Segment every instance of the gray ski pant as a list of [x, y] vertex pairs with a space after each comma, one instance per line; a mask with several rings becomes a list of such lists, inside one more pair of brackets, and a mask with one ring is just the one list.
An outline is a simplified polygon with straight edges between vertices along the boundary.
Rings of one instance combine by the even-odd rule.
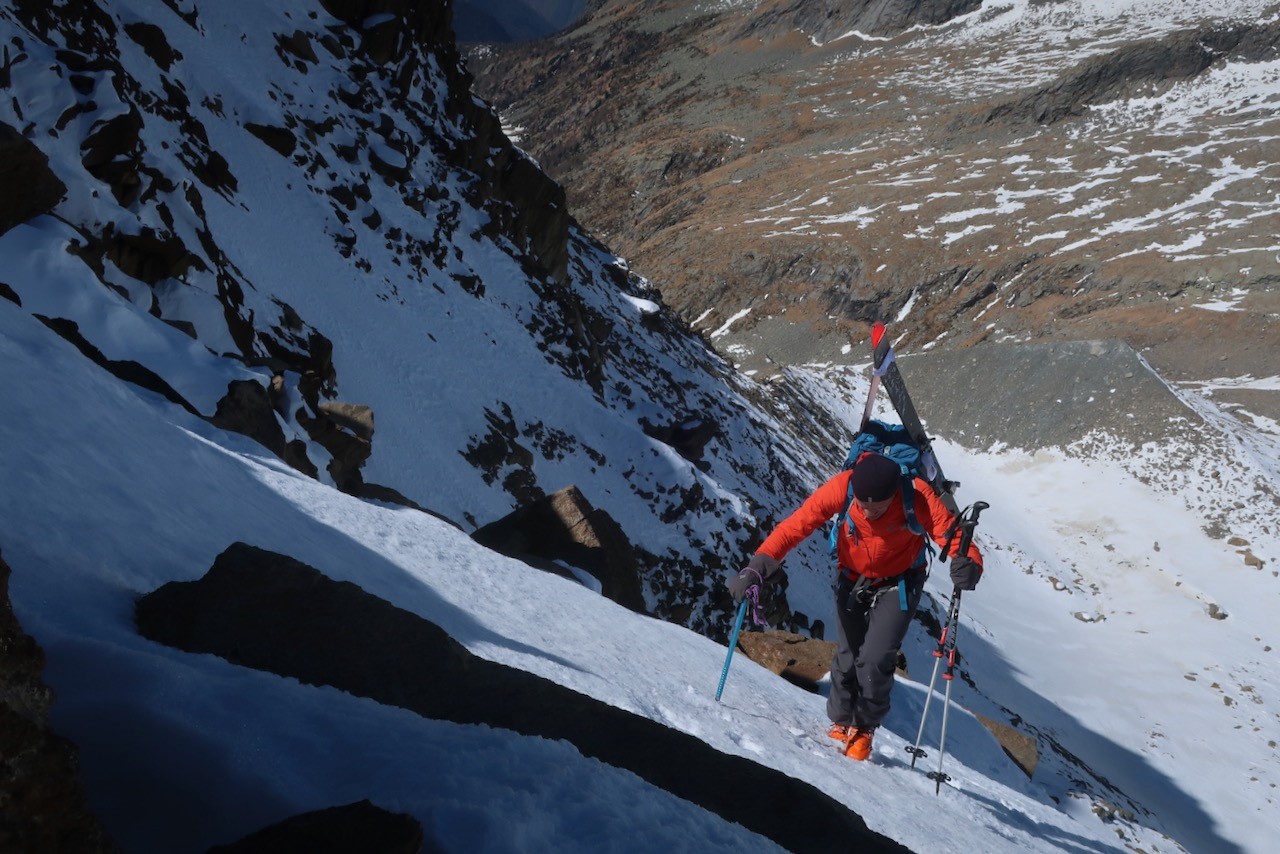
[[837, 638], [836, 649], [831, 666], [831, 687], [827, 705], [828, 716], [833, 723], [869, 728], [877, 727], [888, 713], [896, 663], [901, 644], [921, 598], [926, 570], [911, 570], [905, 575], [907, 610], [902, 609], [900, 592], [896, 582], [874, 590], [855, 590], [852, 582], [842, 575], [835, 591]]

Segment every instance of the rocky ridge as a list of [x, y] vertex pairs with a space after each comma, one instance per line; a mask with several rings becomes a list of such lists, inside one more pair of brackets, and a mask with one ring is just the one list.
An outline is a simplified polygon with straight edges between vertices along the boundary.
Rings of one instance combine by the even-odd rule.
[[[111, 374], [223, 429], [245, 434], [295, 469], [352, 494], [429, 511], [472, 530], [599, 471], [614, 473], [589, 501], [622, 521], [637, 549], [645, 610], [700, 628], [719, 625], [726, 605], [714, 581], [759, 529], [800, 495], [808, 460], [778, 460], [767, 439], [777, 423], [765, 396], [750, 388], [665, 308], [652, 286], [576, 224], [561, 187], [506, 138], [497, 115], [475, 96], [453, 40], [449, 7], [336, 0], [294, 4], [255, 21], [241, 20], [240, 63], [269, 62], [267, 96], [255, 103], [205, 57], [221, 51], [219, 14], [193, 2], [168, 1], [151, 21], [136, 21], [105, 2], [69, 2], [55, 14], [42, 3], [16, 2], [0, 10], [10, 50], [1, 81], [12, 95], [0, 122], [19, 168], [3, 172], [9, 197], [28, 201], [3, 212], [7, 240], [46, 249], [27, 257], [66, 257], [85, 298], [71, 301], [38, 285], [45, 272], [34, 268], [6, 277], [4, 294]], [[570, 409], [557, 424], [543, 415], [542, 383], [513, 384], [491, 349], [515, 337], [528, 344], [527, 364], [593, 415], [600, 436], [633, 435], [653, 450], [634, 460], [609, 459], [605, 443], [577, 437]], [[468, 350], [493, 380], [494, 400], [477, 410], [470, 405], [423, 449], [407, 439], [469, 392], [421, 365], [447, 365]], [[308, 236], [296, 245], [264, 245], [257, 224], [294, 216], [306, 209]], [[409, 326], [425, 350], [418, 363], [401, 352], [374, 356], [387, 324]], [[370, 306], [385, 317], [360, 334], [349, 320]], [[213, 365], [222, 383], [192, 382], [194, 366]], [[723, 445], [728, 432], [738, 436], [733, 455]], [[645, 516], [664, 534], [646, 534]], [[750, 491], [754, 505], [730, 496]]]

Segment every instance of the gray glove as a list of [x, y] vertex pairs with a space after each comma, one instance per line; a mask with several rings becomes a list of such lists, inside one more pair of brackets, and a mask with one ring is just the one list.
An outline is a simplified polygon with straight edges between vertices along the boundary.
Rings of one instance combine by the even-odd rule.
[[740, 604], [751, 587], [757, 587], [757, 594], [769, 580], [779, 572], [780, 562], [767, 555], [758, 553], [751, 558], [747, 566], [736, 576], [727, 581], [726, 585], [736, 604]]
[[966, 556], [957, 556], [950, 559], [950, 576], [955, 588], [966, 591], [974, 590], [982, 574], [982, 567], [974, 560]]
[[757, 596], [762, 582], [762, 577], [758, 572], [749, 568], [744, 568], [738, 575], [730, 579], [726, 584], [735, 604], [740, 604], [751, 588], [756, 588]]

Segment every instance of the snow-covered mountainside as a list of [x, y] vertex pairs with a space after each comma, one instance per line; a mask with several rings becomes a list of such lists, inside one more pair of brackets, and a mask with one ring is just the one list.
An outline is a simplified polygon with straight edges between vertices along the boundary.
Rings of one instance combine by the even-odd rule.
[[[67, 193], [45, 216], [16, 226], [2, 237], [7, 283], [22, 307], [123, 375], [146, 375], [144, 386], [206, 417], [233, 406], [229, 383], [248, 380], [261, 388], [237, 391], [259, 401], [269, 388], [281, 427], [264, 405], [271, 448], [299, 468], [354, 494], [383, 498], [396, 495], [472, 529], [501, 517], [516, 505], [572, 484], [619, 521], [641, 555], [648, 609], [706, 626], [707, 574], [737, 560], [760, 518], [779, 513], [798, 493], [805, 460], [779, 456], [769, 439], [779, 426], [745, 399], [751, 392], [722, 361], [661, 311], [655, 290], [575, 226], [558, 188], [502, 136], [491, 112], [468, 95], [442, 8], [365, 16], [359, 3], [241, 5], [122, 3], [6, 4], [2, 21], [9, 52], [1, 120], [38, 147]], [[362, 430], [328, 416], [335, 402], [372, 408]]]
[[[472, 95], [449, 30], [449, 7], [404, 0], [0, 2], [0, 183], [0, 551], [17, 622], [44, 649], [54, 731], [76, 745], [89, 807], [125, 851], [202, 851], [298, 813], [365, 800], [412, 817], [443, 851], [831, 850], [830, 826], [871, 850], [1259, 851], [1275, 836], [1275, 732], [1280, 706], [1272, 620], [1280, 546], [1274, 520], [1277, 442], [1212, 405], [1223, 381], [1159, 405], [1102, 398], [1115, 421], [1162, 422], [1146, 439], [1116, 429], [1032, 452], [985, 438], [1008, 427], [937, 403], [941, 452], [965, 499], [991, 502], [978, 539], [988, 555], [988, 578], [965, 602], [957, 701], [1036, 740], [1041, 759], [1029, 780], [967, 710], [952, 711], [943, 790], [904, 760], [924, 703], [931, 623], [946, 606], [945, 570], [937, 572], [905, 651], [910, 668], [870, 764], [838, 757], [824, 733], [822, 699], [736, 655], [722, 703], [712, 700], [728, 624], [723, 581], [761, 532], [837, 466], [868, 386], [859, 350], [845, 349], [843, 363], [781, 368], [775, 381], [750, 381], [672, 315], [655, 285], [577, 224], [561, 189], [501, 133], [498, 116]], [[617, 522], [636, 552], [643, 608], [620, 607], [579, 571], [581, 584], [486, 550], [467, 534], [570, 484]], [[302, 595], [276, 596], [267, 633], [220, 650], [155, 639], [138, 606], [208, 574], [239, 543], [278, 554], [278, 565], [239, 592], [302, 572]], [[817, 536], [788, 558], [787, 628], [829, 621], [829, 563]], [[362, 651], [354, 680], [335, 673], [338, 656], [297, 647], [319, 620], [323, 639]], [[358, 645], [396, 624], [420, 640], [439, 626], [455, 646]], [[9, 628], [0, 618], [0, 738], [10, 733]], [[322, 593], [380, 615], [375, 625], [313, 606]], [[213, 630], [246, 631], [251, 622], [209, 598]], [[280, 655], [275, 669], [250, 657], [249, 640]], [[1158, 382], [1136, 355], [1127, 371]], [[1102, 394], [1075, 384], [1065, 400]], [[0, 808], [16, 802], [4, 778]]]

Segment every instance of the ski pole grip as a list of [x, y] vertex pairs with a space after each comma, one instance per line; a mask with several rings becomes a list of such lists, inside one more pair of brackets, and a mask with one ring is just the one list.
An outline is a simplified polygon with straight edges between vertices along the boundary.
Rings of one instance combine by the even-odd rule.
[[980, 513], [984, 510], [989, 508], [989, 504], [978, 500], [966, 512], [967, 517], [962, 524], [962, 533], [957, 555], [966, 555], [972, 542], [973, 532], [978, 523]]

